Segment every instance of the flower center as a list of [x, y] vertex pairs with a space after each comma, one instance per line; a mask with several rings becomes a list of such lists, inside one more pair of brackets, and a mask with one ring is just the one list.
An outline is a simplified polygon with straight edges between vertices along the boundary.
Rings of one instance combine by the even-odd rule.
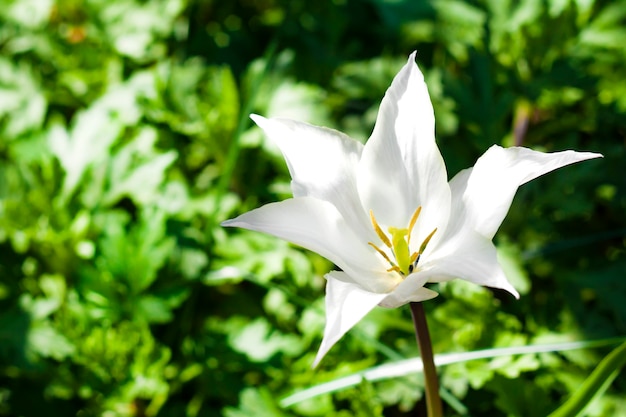
[[391, 259], [388, 254], [372, 242], [368, 242], [391, 266], [387, 271], [389, 272], [394, 271], [403, 276], [411, 274], [416, 268], [422, 254], [432, 237], [437, 230], [436, 228], [426, 237], [420, 246], [418, 251], [410, 253], [410, 241], [413, 228], [421, 212], [421, 205], [413, 213], [407, 228], [401, 228], [389, 227], [388, 231], [390, 238], [385, 234], [377, 222], [372, 210], [369, 213], [373, 228], [385, 246], [391, 250], [394, 260]]

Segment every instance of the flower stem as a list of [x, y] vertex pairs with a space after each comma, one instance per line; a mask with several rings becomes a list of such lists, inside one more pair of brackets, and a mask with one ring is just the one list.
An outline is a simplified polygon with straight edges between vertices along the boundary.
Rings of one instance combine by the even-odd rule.
[[425, 388], [427, 411], [428, 417], [443, 417], [442, 404], [439, 392], [439, 387], [436, 369], [434, 363], [432, 347], [428, 327], [424, 310], [422, 303], [418, 302], [410, 302], [410, 308], [416, 333], [416, 338], [420, 353], [423, 365], [423, 370], [425, 381]]

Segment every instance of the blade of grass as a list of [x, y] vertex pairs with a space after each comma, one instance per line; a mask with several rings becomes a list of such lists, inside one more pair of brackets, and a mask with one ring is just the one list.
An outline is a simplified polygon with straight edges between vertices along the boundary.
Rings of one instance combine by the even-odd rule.
[[595, 396], [599, 395], [607, 389], [619, 373], [621, 369], [626, 363], [626, 342], [616, 348], [602, 360], [583, 384], [564, 404], [547, 417], [574, 417], [580, 415], [591, 402]]
[[[339, 391], [359, 384], [362, 378], [372, 381], [376, 381], [405, 376], [414, 373], [423, 372], [421, 358], [414, 358], [381, 365], [337, 379], [302, 390], [286, 397], [281, 400], [281, 407], [289, 407], [301, 402], [321, 395]], [[441, 354], [435, 356], [435, 366], [443, 366], [455, 363], [481, 359], [487, 359], [502, 356], [555, 352], [608, 346], [626, 341], [626, 337], [606, 339], [560, 343], [489, 349], [468, 352]]]

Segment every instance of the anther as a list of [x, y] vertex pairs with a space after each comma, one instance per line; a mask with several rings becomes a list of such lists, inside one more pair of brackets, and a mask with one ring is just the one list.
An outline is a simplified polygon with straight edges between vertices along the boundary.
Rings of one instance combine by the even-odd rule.
[[412, 231], [417, 220], [421, 212], [422, 208], [420, 205], [415, 211], [411, 217], [408, 229], [408, 233], [407, 244], [410, 244], [410, 240]]
[[376, 250], [386, 261], [395, 266], [395, 265], [384, 251], [383, 251], [374, 244], [372, 242], [368, 242], [368, 244]]
[[419, 254], [423, 253], [423, 252], [433, 236], [437, 230], [437, 228], [435, 228], [424, 240], [420, 247], [419, 252]]
[[369, 211], [371, 222], [375, 231], [381, 240], [387, 247], [392, 248], [391, 242], [382, 230], [378, 224], [373, 213], [373, 210]]

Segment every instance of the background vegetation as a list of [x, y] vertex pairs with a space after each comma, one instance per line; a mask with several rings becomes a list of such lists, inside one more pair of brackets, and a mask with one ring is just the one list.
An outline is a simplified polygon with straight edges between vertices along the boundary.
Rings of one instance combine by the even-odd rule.
[[[439, 285], [440, 297], [426, 304], [436, 353], [580, 340], [626, 336], [626, 1], [579, 0], [340, 0], [312, 2], [301, 0], [5, 0], [0, 3], [0, 416], [381, 416], [412, 415], [423, 407], [417, 374], [357, 385], [283, 408], [280, 399], [299, 390], [381, 364], [418, 355], [408, 309], [375, 310], [332, 350], [317, 370], [310, 369], [323, 330], [323, 276], [333, 265], [313, 254], [261, 234], [220, 228], [219, 222], [238, 213], [290, 196], [288, 172], [279, 153], [248, 120], [248, 113], [288, 117], [336, 128], [364, 141], [369, 135], [383, 93], [412, 50], [418, 50], [418, 61], [426, 75], [437, 118], [438, 141], [452, 175], [468, 166], [492, 144], [522, 145], [545, 151], [572, 149], [602, 152], [606, 158], [563, 169], [522, 187], [496, 240], [511, 280], [523, 295], [519, 301], [503, 293], [458, 282]], [[543, 416], [555, 409], [584, 379], [610, 348], [497, 357], [457, 363], [440, 369], [449, 415], [496, 416]], [[626, 415], [626, 379], [623, 375], [586, 411], [589, 416]]]

